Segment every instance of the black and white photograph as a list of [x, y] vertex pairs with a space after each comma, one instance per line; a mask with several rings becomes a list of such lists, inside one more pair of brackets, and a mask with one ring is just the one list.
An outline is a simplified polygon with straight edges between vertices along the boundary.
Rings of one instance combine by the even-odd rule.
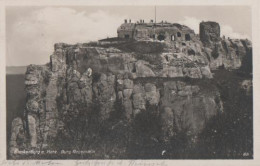
[[[67, 6], [60, 5], [50, 6], [11, 5], [5, 7], [5, 38], [6, 130], [6, 149], [5, 154], [7, 160], [66, 160], [153, 160], [250, 160], [254, 160], [254, 115], [256, 110], [252, 109], [254, 104], [253, 68], [253, 48], [252, 22], [253, 18], [251, 6], [241, 5], [198, 5], [194, 6], [160, 5], [119, 5]], [[138, 166], [134, 163], [128, 166]]]

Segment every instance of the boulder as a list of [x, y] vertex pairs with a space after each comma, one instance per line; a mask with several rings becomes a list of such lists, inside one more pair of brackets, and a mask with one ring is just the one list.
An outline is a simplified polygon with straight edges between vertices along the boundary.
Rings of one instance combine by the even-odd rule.
[[145, 91], [148, 92], [155, 92], [156, 90], [156, 86], [154, 84], [150, 83], [146, 83], [144, 87]]
[[209, 66], [205, 66], [200, 68], [202, 76], [206, 78], [212, 78], [213, 77], [211, 72]]
[[124, 79], [123, 83], [124, 87], [124, 89], [133, 89], [133, 81], [129, 79]]
[[133, 114], [132, 101], [130, 99], [126, 99], [123, 101], [123, 105], [125, 112], [125, 117], [128, 119], [126, 120], [131, 120], [131, 118]]
[[183, 71], [184, 75], [191, 78], [202, 78], [202, 76], [200, 68], [196, 67], [192, 67], [194, 68], [184, 68]]
[[37, 145], [37, 135], [36, 122], [35, 118], [31, 115], [28, 115], [28, 125], [30, 137], [30, 143], [31, 147], [36, 147]]
[[134, 89], [124, 89], [123, 94], [124, 98], [130, 98], [132, 94], [133, 90]]
[[[11, 149], [10, 148], [10, 153], [12, 154], [17, 150], [21, 147], [19, 146], [25, 145], [26, 142], [25, 138], [25, 134], [23, 126], [23, 123], [21, 118], [18, 117], [16, 118], [12, 121], [11, 131], [11, 135], [9, 144]], [[21, 138], [18, 138], [19, 137]]]
[[160, 100], [160, 95], [159, 91], [149, 91], [151, 92], [146, 92], [146, 94], [145, 98], [147, 102], [151, 105], [158, 105], [158, 104]]
[[134, 84], [133, 92], [134, 94], [141, 93], [145, 93], [144, 87], [140, 84], [136, 84], [135, 86]]
[[144, 110], [146, 109], [146, 103], [144, 94], [140, 93], [137, 93], [133, 95], [133, 105], [135, 109]]
[[37, 113], [39, 108], [39, 106], [38, 102], [37, 102], [34, 100], [29, 100], [26, 104], [26, 109], [30, 112], [32, 112]]
[[183, 72], [181, 67], [169, 67], [168, 70], [168, 77], [172, 77], [170, 78], [175, 77], [183, 77]]
[[140, 60], [138, 61], [137, 61], [135, 65], [136, 69], [136, 73], [137, 77], [154, 77], [155, 75], [153, 71], [146, 65], [147, 63], [147, 62]]

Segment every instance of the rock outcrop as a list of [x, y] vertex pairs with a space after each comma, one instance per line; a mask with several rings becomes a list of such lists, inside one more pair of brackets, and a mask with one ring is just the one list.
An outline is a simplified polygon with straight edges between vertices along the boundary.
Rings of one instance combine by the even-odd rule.
[[[201, 88], [197, 85], [190, 85], [183, 82], [177, 81], [171, 81], [167, 82], [164, 82], [163, 87], [163, 95], [161, 99], [161, 106], [163, 111], [162, 115], [163, 129], [166, 130], [164, 135], [164, 139], [168, 140], [174, 134], [173, 131], [177, 132], [179, 131], [183, 131], [187, 130], [187, 134], [192, 136], [196, 138], [197, 134], [204, 128], [206, 121], [210, 119], [214, 115], [223, 111], [223, 108], [219, 92], [213, 90], [210, 92], [201, 92]], [[171, 125], [175, 124], [174, 127]]]
[[[70, 45], [62, 43], [55, 44], [54, 51], [49, 64], [41, 66], [33, 65], [28, 66], [26, 74], [26, 82], [27, 101], [23, 118], [17, 118], [13, 120], [9, 154], [14, 155], [16, 150], [25, 148], [48, 149], [58, 134], [68, 135], [72, 125], [77, 123], [79, 116], [87, 125], [93, 113], [98, 115], [98, 121], [104, 122], [110, 119], [113, 112], [119, 111], [123, 115], [122, 119], [126, 119], [129, 126], [138, 114], [149, 111], [159, 117], [162, 131], [161, 137], [162, 141], [167, 142], [179, 131], [184, 131], [195, 143], [198, 134], [202, 131], [209, 119], [215, 115], [223, 112], [223, 106], [217, 88], [204, 86], [200, 83], [213, 77], [212, 70], [222, 66], [228, 69], [237, 69], [241, 67], [243, 60], [249, 53], [252, 48], [250, 41], [244, 40], [224, 39], [220, 38], [220, 28], [218, 24], [213, 22], [202, 22], [200, 26], [200, 39], [195, 37], [192, 41], [173, 41], [169, 43], [146, 42], [151, 48], [155, 44], [164, 46], [161, 52], [154, 53], [146, 52], [141, 53], [133, 49], [126, 51], [120, 43], [113, 46], [91, 46], [87, 44]], [[249, 91], [250, 83], [244, 81], [241, 86]]]

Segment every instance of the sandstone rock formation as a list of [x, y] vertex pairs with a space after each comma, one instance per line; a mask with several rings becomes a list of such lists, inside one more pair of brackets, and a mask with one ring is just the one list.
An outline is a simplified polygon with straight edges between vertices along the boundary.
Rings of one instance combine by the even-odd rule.
[[[241, 67], [245, 57], [250, 56], [251, 42], [247, 40], [229, 39], [220, 38], [220, 28], [218, 24], [213, 22], [202, 22], [200, 26], [200, 40], [196, 35], [192, 41], [174, 41], [165, 44], [154, 42], [137, 42], [132, 44], [150, 44], [149, 48], [155, 45], [162, 45], [163, 50], [157, 53], [143, 52], [134, 49], [126, 50], [121, 44], [102, 46], [91, 46], [87, 44], [70, 45], [62, 43], [55, 44], [53, 53], [48, 64], [42, 66], [34, 65], [28, 66], [26, 74], [26, 82], [27, 101], [23, 119], [17, 118], [13, 120], [9, 153], [14, 156], [14, 150], [26, 148], [47, 149], [60, 132], [65, 135], [69, 133], [70, 125], [76, 121], [80, 116], [86, 123], [91, 120], [90, 113], [98, 114], [98, 119], [103, 122], [108, 120], [113, 112], [117, 111], [117, 103], [121, 104], [119, 109], [130, 126], [135, 117], [142, 112], [152, 112], [160, 118], [162, 134], [161, 139], [167, 143], [178, 131], [185, 131], [196, 143], [196, 137], [203, 129], [207, 121], [215, 115], [223, 112], [223, 107], [218, 90], [213, 87], [208, 88], [199, 82], [213, 78], [212, 70], [222, 67], [229, 69], [237, 69]], [[243, 82], [242, 86], [246, 89], [250, 86], [248, 82]], [[199, 81], [189, 82], [185, 78]]]

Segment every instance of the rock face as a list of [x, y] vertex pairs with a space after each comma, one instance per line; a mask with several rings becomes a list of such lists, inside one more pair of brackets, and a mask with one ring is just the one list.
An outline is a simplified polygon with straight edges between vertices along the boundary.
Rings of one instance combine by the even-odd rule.
[[[161, 99], [161, 106], [163, 111], [162, 116], [163, 125], [164, 133], [164, 139], [168, 140], [174, 134], [173, 131], [181, 131], [188, 130], [187, 134], [195, 137], [202, 130], [205, 125], [206, 121], [214, 115], [223, 111], [223, 107], [221, 102], [220, 95], [217, 91], [212, 90], [212, 92], [201, 92], [201, 88], [197, 85], [187, 85], [186, 83], [178, 81], [170, 81], [168, 82], [164, 82], [163, 87], [163, 95]], [[171, 126], [175, 123], [175, 127]]]
[[[195, 35], [191, 41], [174, 41], [167, 43], [146, 42], [149, 46], [147, 52], [139, 52], [132, 48], [128, 52], [120, 44], [112, 46], [90, 46], [86, 44], [69, 45], [62, 43], [55, 44], [53, 54], [50, 59], [50, 63], [42, 66], [32, 65], [28, 66], [26, 74], [26, 83], [27, 101], [23, 119], [17, 118], [13, 120], [9, 153], [14, 156], [14, 151], [25, 148], [47, 149], [51, 147], [53, 140], [57, 138], [58, 133], [72, 137], [76, 135], [74, 131], [70, 131], [72, 127], [78, 128], [83, 126], [77, 126], [79, 119], [87, 126], [88, 122], [93, 121], [91, 114], [96, 114], [99, 122], [105, 122], [109, 120], [114, 112], [119, 111], [123, 116], [115, 121], [126, 120], [128, 125], [132, 124], [136, 116], [145, 112], [150, 112], [160, 118], [161, 128], [161, 139], [165, 142], [169, 141], [177, 132], [183, 131], [192, 138], [192, 142], [196, 142], [196, 137], [203, 129], [210, 118], [224, 111], [218, 90], [213, 87], [207, 87], [200, 83], [213, 77], [211, 71], [221, 66], [230, 69], [236, 69], [242, 66], [243, 59], [250, 54], [252, 47], [250, 41], [246, 40], [220, 39], [220, 26], [213, 22], [202, 22], [200, 26], [200, 41]], [[162, 52], [152, 53], [148, 51], [155, 45], [163, 45]], [[249, 83], [244, 82], [241, 86], [248, 90]], [[188, 81], [183, 78], [188, 78], [196, 82]], [[136, 41], [139, 46], [144, 43]]]
[[114, 104], [116, 100], [116, 95], [114, 87], [115, 81], [115, 76], [111, 74], [112, 75], [107, 75], [102, 73], [98, 82], [93, 85], [94, 94], [97, 100], [100, 105], [100, 117], [103, 121], [104, 120], [109, 118], [109, 113], [113, 111], [114, 109]]

